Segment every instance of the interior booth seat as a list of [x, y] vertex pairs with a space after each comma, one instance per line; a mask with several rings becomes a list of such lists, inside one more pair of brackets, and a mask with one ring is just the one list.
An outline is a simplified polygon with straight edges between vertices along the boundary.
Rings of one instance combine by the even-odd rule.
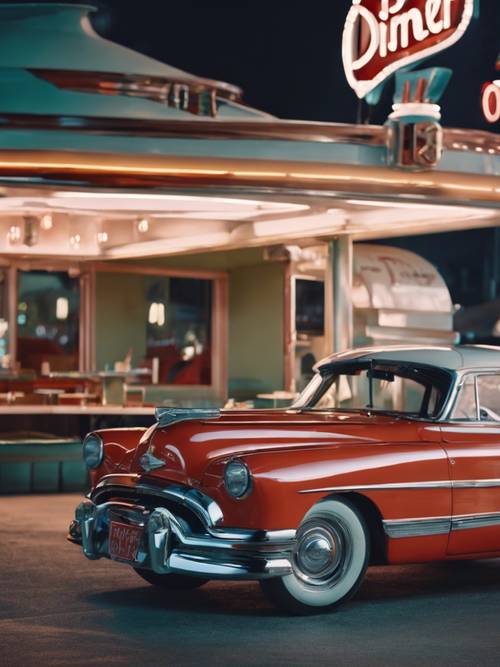
[[40, 435], [20, 434], [9, 434], [0, 438], [0, 494], [11, 494], [83, 491], [87, 486], [87, 471], [82, 458], [82, 444], [80, 440], [75, 438], [65, 438], [45, 437]]

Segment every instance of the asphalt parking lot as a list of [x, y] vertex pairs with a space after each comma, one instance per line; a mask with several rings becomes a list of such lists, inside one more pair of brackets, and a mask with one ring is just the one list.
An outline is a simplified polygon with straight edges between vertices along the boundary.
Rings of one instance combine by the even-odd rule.
[[4, 667], [118, 665], [321, 665], [500, 665], [500, 561], [437, 564], [371, 569], [360, 592], [350, 604], [336, 613], [305, 618], [287, 617], [276, 613], [263, 597], [257, 584], [213, 582], [193, 592], [166, 596], [146, 584], [127, 567], [107, 561], [88, 562], [76, 547], [65, 541], [66, 529], [79, 496], [75, 495], [0, 497], [0, 664]]

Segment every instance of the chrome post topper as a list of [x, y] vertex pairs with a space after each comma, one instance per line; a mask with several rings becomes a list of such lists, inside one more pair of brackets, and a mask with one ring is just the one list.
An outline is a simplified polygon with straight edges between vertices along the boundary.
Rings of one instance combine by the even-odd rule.
[[430, 68], [424, 70], [409, 72], [404, 71], [397, 74], [393, 110], [386, 121], [388, 154], [387, 161], [390, 166], [415, 170], [435, 168], [440, 161], [443, 153], [443, 130], [441, 124], [441, 109], [438, 103], [452, 75], [452, 71], [444, 68]]

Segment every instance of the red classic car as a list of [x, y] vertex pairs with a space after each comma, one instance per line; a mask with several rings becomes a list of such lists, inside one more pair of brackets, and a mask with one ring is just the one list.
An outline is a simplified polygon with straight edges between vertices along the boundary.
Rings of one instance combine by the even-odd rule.
[[291, 409], [276, 410], [225, 411], [157, 408], [157, 423], [149, 429], [109, 429], [89, 434], [84, 441], [84, 457], [91, 472], [92, 488], [87, 500], [79, 505], [68, 538], [81, 545], [88, 559], [105, 557], [131, 565], [144, 580], [166, 589], [196, 587], [211, 579], [258, 579], [272, 602], [293, 613], [305, 613], [335, 607], [357, 591], [369, 563], [401, 563], [500, 556], [500, 351], [494, 348], [466, 346], [462, 347], [401, 347], [356, 350], [332, 356], [317, 365], [315, 376]]

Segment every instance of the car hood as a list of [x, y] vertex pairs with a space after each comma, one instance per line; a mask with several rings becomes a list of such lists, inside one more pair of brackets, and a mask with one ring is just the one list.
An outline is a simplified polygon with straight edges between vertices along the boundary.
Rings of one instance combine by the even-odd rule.
[[218, 418], [204, 420], [197, 419], [180, 421], [165, 427], [157, 425], [147, 432], [136, 449], [121, 462], [120, 470], [151, 475], [185, 484], [195, 484], [200, 481], [207, 466], [214, 461], [249, 455], [258, 452], [304, 448], [376, 443], [381, 438], [374, 432], [382, 430], [396, 421], [394, 417], [371, 414], [319, 412], [301, 412], [293, 410], [223, 411]]

